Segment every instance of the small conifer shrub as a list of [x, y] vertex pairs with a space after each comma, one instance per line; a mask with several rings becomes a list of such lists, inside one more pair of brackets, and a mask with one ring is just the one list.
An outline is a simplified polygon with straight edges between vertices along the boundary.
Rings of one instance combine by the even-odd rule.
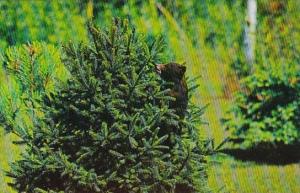
[[[70, 44], [65, 47], [65, 56], [63, 60], [70, 73], [70, 77], [58, 94], [53, 94], [45, 99], [45, 119], [34, 126], [32, 137], [27, 142], [26, 151], [20, 160], [13, 163], [11, 170], [7, 175], [14, 179], [12, 185], [18, 192], [36, 192], [109, 193], [138, 193], [205, 192], [205, 158], [196, 127], [203, 110], [195, 105], [190, 104], [185, 119], [179, 118], [169, 106], [169, 102], [175, 98], [168, 96], [168, 90], [164, 89], [168, 83], [164, 82], [155, 71], [155, 64], [159, 59], [162, 48], [161, 38], [149, 45], [128, 26], [126, 21], [115, 20], [110, 30], [100, 30], [92, 26], [89, 27], [91, 41], [89, 45], [77, 45]], [[182, 128], [180, 133], [172, 132], [172, 128]], [[159, 132], [168, 128], [170, 132]]]
[[300, 81], [299, 66], [293, 63], [278, 65], [279, 64], [269, 65], [267, 69], [263, 67], [257, 69], [254, 74], [248, 76], [243, 79], [243, 83], [246, 89], [238, 94], [232, 107], [229, 115], [225, 121], [225, 126], [231, 133], [231, 137], [235, 142], [239, 143], [244, 147], [279, 148], [283, 146], [299, 144], [300, 140], [300, 110], [299, 96], [300, 90]]

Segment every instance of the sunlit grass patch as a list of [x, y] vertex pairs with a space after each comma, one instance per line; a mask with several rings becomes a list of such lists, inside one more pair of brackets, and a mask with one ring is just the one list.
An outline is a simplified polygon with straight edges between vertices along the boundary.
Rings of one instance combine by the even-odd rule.
[[17, 139], [16, 137], [11, 134], [6, 134], [4, 133], [2, 128], [0, 128], [0, 154], [0, 192], [6, 193], [10, 193], [15, 192], [12, 188], [7, 185], [7, 183], [11, 182], [11, 179], [9, 178], [5, 175], [6, 171], [9, 171], [10, 169], [9, 163], [17, 159], [18, 158], [21, 151], [21, 147], [17, 146], [12, 143], [12, 141]]
[[209, 170], [209, 184], [214, 192], [218, 192], [218, 190], [223, 193], [251, 193], [255, 192], [260, 193], [297, 193], [299, 189], [300, 177], [297, 171], [299, 168], [299, 164], [291, 164], [283, 166], [272, 165], [262, 164], [257, 164], [253, 162], [244, 162], [238, 161], [232, 158], [225, 155], [220, 155], [212, 157], [211, 164], [212, 164]]

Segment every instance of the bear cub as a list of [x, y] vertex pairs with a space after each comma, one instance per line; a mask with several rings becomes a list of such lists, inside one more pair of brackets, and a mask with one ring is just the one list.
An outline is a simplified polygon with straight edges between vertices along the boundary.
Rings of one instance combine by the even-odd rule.
[[188, 103], [188, 89], [185, 77], [186, 67], [183, 65], [177, 63], [171, 62], [172, 63], [162, 64], [157, 64], [155, 67], [157, 72], [163, 80], [173, 83], [173, 84], [169, 86], [170, 92], [169, 91], [170, 96], [174, 97], [176, 101], [171, 101], [170, 104], [170, 108], [174, 109], [176, 114], [181, 118], [184, 118], [186, 111]]

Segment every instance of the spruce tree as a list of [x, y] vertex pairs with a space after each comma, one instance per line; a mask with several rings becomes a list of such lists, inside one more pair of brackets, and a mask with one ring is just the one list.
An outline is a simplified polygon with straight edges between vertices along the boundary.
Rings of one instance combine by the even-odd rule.
[[[158, 39], [152, 43], [147, 44], [142, 37], [129, 27], [126, 21], [115, 20], [110, 29], [100, 30], [90, 25], [89, 28], [91, 40], [88, 45], [75, 45], [71, 43], [64, 47], [65, 55], [63, 61], [70, 73], [70, 77], [67, 82], [58, 93], [47, 96], [44, 101], [44, 108], [45, 118], [37, 123], [33, 129], [33, 135], [27, 142], [26, 150], [21, 159], [13, 163], [11, 171], [7, 174], [15, 180], [10, 185], [20, 192], [63, 192], [82, 193], [105, 192], [117, 193], [142, 192], [156, 193], [169, 192], [205, 192], [205, 176], [203, 148], [200, 143], [196, 126], [203, 111], [194, 105], [190, 105], [185, 119], [179, 118], [169, 106], [169, 102], [175, 98], [168, 96], [167, 84], [155, 73], [154, 64], [159, 61], [163, 49], [162, 39]], [[181, 132], [175, 132], [179, 127]]]

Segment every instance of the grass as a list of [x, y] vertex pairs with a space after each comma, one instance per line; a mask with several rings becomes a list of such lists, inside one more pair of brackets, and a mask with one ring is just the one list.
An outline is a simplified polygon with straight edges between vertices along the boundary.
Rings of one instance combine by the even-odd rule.
[[12, 143], [13, 140], [16, 140], [16, 137], [14, 135], [10, 134], [6, 134], [4, 133], [2, 128], [0, 128], [0, 154], [0, 192], [3, 193], [10, 193], [15, 192], [12, 188], [7, 185], [7, 183], [11, 182], [10, 180], [5, 174], [6, 171], [9, 171], [9, 163], [18, 158], [19, 153], [20, 155], [21, 149], [21, 148], [17, 146]]
[[[233, 97], [224, 97], [223, 88], [237, 88], [236, 83], [231, 80], [226, 74], [228, 71], [228, 61], [231, 59], [229, 53], [220, 52], [221, 48], [215, 50], [202, 48], [196, 48], [192, 46], [188, 37], [166, 10], [162, 11], [172, 30], [178, 33], [179, 38], [173, 42], [173, 46], [178, 49], [179, 44], [181, 49], [186, 51], [177, 53], [178, 61], [182, 60], [187, 62], [189, 71], [189, 75], [200, 76], [199, 83], [200, 87], [196, 97], [195, 102], [202, 105], [209, 104], [203, 117], [209, 124], [202, 127], [201, 135], [214, 138], [216, 145], [225, 139], [228, 135], [219, 121], [224, 117], [228, 108], [233, 101]], [[209, 186], [213, 192], [226, 193], [298, 193], [300, 189], [300, 167], [299, 163], [295, 163], [284, 165], [278, 165], [258, 164], [254, 162], [242, 162], [224, 154], [219, 154], [210, 157], [208, 176], [208, 180]]]
[[[214, 192], [235, 193], [298, 193], [300, 189], [300, 166], [298, 163], [283, 165], [279, 165], [257, 164], [253, 162], [242, 162], [224, 154], [221, 154], [210, 157], [210, 165], [208, 173], [209, 178], [208, 181], [210, 187]], [[199, 98], [198, 102], [201, 104], [209, 104], [209, 106], [206, 110], [204, 117], [204, 119], [210, 123], [203, 128], [203, 132], [205, 136], [214, 138], [217, 144], [219, 143], [228, 135], [221, 125], [220, 120], [225, 115], [226, 111], [232, 100], [223, 98], [220, 94], [222, 86], [216, 86], [211, 88], [199, 89]], [[217, 66], [222, 64], [215, 63], [214, 65], [207, 66], [207, 74], [203, 75], [203, 78], [199, 80], [199, 85], [206, 85], [209, 87], [216, 82], [220, 84], [224, 83], [221, 78], [223, 71], [216, 69], [222, 69], [222, 66]], [[196, 70], [190, 73], [196, 74], [200, 73], [196, 71]]]
[[[213, 192], [228, 193], [298, 193], [300, 189], [300, 167], [299, 163], [280, 165], [257, 164], [254, 162], [242, 162], [224, 154], [221, 154], [210, 157], [210, 165], [208, 173], [209, 178], [208, 181], [209, 185]], [[202, 74], [202, 77], [199, 81], [199, 85], [202, 85], [199, 91], [199, 96], [197, 102], [201, 104], [209, 104], [204, 115], [204, 119], [208, 121], [208, 125], [204, 126], [202, 132], [204, 136], [215, 138], [215, 143], [218, 144], [228, 135], [220, 123], [220, 119], [224, 117], [228, 108], [233, 101], [229, 98], [223, 98], [222, 89], [227, 81], [222, 78], [223, 74], [225, 74], [226, 69], [223, 69], [222, 63], [213, 63], [210, 65], [205, 65], [204, 67], [205, 71], [200, 72], [199, 68], [195, 69], [190, 73], [194, 75]]]

